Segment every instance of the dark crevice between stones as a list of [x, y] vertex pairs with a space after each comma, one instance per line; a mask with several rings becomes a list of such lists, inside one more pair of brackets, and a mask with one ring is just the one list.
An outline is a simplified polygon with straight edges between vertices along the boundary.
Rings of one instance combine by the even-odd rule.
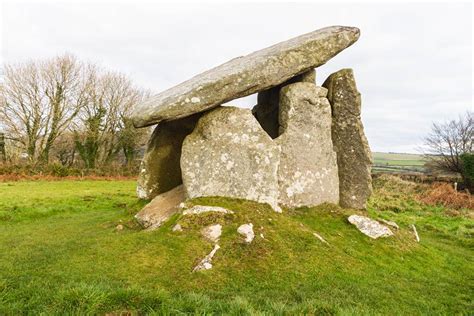
[[280, 90], [287, 85], [298, 82], [310, 82], [315, 83], [315, 69], [311, 69], [293, 77], [281, 84], [272, 88], [259, 92], [257, 98], [257, 104], [251, 111], [261, 126], [272, 139], [275, 139], [281, 135], [281, 131], [279, 119]]

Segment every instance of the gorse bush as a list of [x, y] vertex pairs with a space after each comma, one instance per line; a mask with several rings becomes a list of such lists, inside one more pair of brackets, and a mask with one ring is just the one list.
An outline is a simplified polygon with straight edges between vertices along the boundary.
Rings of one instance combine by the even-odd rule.
[[467, 188], [469, 189], [471, 193], [474, 193], [474, 154], [470, 153], [465, 153], [460, 156], [462, 163], [462, 164], [464, 180]]

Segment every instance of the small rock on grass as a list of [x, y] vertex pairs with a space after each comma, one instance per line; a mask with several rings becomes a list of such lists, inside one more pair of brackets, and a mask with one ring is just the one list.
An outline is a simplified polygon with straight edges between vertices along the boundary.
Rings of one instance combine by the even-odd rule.
[[313, 232], [313, 235], [317, 238], [322, 242], [326, 244], [328, 244], [328, 243], [322, 236], [315, 232]]
[[175, 225], [172, 229], [173, 232], [177, 232], [175, 231], [181, 232], [183, 230], [181, 225], [179, 223]]
[[222, 225], [218, 224], [214, 224], [216, 225], [211, 225], [206, 227], [201, 230], [201, 234], [208, 240], [212, 242], [217, 242], [222, 233]]
[[420, 239], [416, 228], [415, 225], [411, 224], [413, 225], [411, 225], [415, 236], [416, 241], [419, 242], [420, 242]]
[[251, 223], [247, 224], [244, 224], [240, 226], [237, 230], [237, 232], [245, 237], [245, 242], [247, 243], [251, 243], [253, 240], [255, 236], [253, 229], [253, 224]]
[[393, 221], [391, 221], [383, 219], [378, 219], [378, 221], [383, 223], [387, 225], [397, 229], [398, 231], [399, 227], [398, 224]]
[[388, 237], [393, 235], [393, 232], [387, 227], [374, 220], [364, 216], [356, 215], [351, 215], [348, 219], [349, 222], [354, 225], [363, 233], [372, 239], [376, 239], [380, 237]]
[[220, 247], [218, 244], [216, 244], [213, 249], [207, 256], [203, 258], [199, 264], [193, 269], [193, 272], [204, 270], [208, 270], [212, 268], [213, 267], [212, 262], [212, 260], [215, 254]]
[[209, 206], [195, 205], [190, 208], [183, 211], [183, 215], [196, 215], [209, 212], [214, 212], [226, 214], [233, 214], [234, 212], [225, 208], [216, 206]]

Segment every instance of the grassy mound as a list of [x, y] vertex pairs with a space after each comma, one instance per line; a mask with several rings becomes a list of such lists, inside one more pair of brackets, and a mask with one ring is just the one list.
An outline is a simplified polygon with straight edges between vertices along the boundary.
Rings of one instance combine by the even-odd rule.
[[[139, 230], [132, 217], [144, 205], [134, 198], [134, 181], [103, 181], [7, 182], [0, 185], [0, 314], [96, 314], [128, 312], [132, 314], [323, 314], [467, 314], [474, 308], [471, 296], [473, 269], [472, 235], [474, 224], [466, 209], [457, 210], [458, 214], [442, 205], [433, 206], [422, 202], [418, 197], [427, 188], [383, 177], [374, 184], [375, 190], [367, 211], [371, 217], [395, 220], [402, 228], [391, 238], [372, 240], [362, 234], [346, 221], [347, 216], [356, 212], [330, 205], [286, 211], [282, 214], [275, 213], [267, 206], [245, 201], [217, 198], [195, 199], [192, 203], [222, 206], [232, 210], [234, 214], [207, 214], [185, 217], [175, 216], [157, 231], [147, 232]], [[224, 230], [219, 242], [221, 247], [214, 258], [212, 270], [193, 273], [192, 269], [213, 247], [200, 236], [201, 227], [220, 222]], [[249, 246], [236, 231], [238, 226], [245, 223], [253, 223], [256, 238]], [[416, 243], [409, 224], [416, 224], [422, 242]], [[170, 229], [178, 222], [184, 227], [184, 232], [174, 232]], [[328, 241], [326, 245], [314, 236], [315, 231]], [[119, 231], [114, 228], [121, 223], [125, 228]]]

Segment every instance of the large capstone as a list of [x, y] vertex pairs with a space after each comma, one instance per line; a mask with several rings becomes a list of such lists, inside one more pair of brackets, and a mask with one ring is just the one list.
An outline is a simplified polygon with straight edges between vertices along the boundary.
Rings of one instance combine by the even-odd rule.
[[365, 135], [361, 118], [361, 99], [360, 94], [357, 89], [352, 69], [344, 69], [330, 75], [322, 85], [328, 89], [328, 98], [332, 107], [332, 137], [337, 155], [339, 178], [340, 205], [347, 208], [362, 209], [366, 209], [366, 203], [372, 191], [371, 168], [372, 163], [371, 152]]
[[151, 125], [164, 120], [173, 120], [211, 109], [231, 100], [249, 95], [278, 85], [299, 74], [306, 72], [323, 64], [359, 39], [359, 29], [354, 27], [332, 26], [315, 31], [289, 40], [250, 54], [244, 57], [235, 58], [230, 61], [196, 76], [178, 85], [150, 98], [135, 108], [132, 117], [135, 127], [141, 127]]
[[203, 115], [192, 133], [184, 141], [182, 150], [181, 165], [184, 186], [188, 197], [193, 198], [205, 196], [220, 196], [246, 199], [268, 204], [278, 211], [278, 185], [277, 172], [279, 161], [279, 150], [277, 146], [259, 124], [249, 109], [245, 109], [233, 107], [219, 107]]
[[159, 194], [168, 191], [182, 183], [180, 164], [181, 150], [184, 138], [192, 132], [201, 114], [197, 114], [186, 118], [173, 121], [165, 122], [160, 123], [155, 129], [149, 140], [141, 165], [137, 185], [137, 194], [140, 199], [152, 199]]
[[309, 71], [294, 77], [285, 82], [284, 83], [269, 89], [259, 92], [257, 98], [257, 104], [252, 110], [252, 112], [257, 119], [264, 130], [273, 138], [279, 137], [279, 125], [278, 121], [279, 113], [279, 97], [281, 88], [289, 84], [297, 82], [308, 82], [315, 83], [316, 77], [315, 69]]
[[327, 90], [321, 87], [317, 87], [314, 83], [301, 82], [288, 85], [281, 89], [280, 96], [280, 110], [279, 118], [281, 135], [275, 140], [281, 146], [280, 163], [278, 175], [279, 183], [279, 203], [290, 207], [311, 206], [327, 202], [337, 204], [339, 200], [339, 184], [336, 157], [331, 138], [331, 110], [329, 102], [326, 98]]

